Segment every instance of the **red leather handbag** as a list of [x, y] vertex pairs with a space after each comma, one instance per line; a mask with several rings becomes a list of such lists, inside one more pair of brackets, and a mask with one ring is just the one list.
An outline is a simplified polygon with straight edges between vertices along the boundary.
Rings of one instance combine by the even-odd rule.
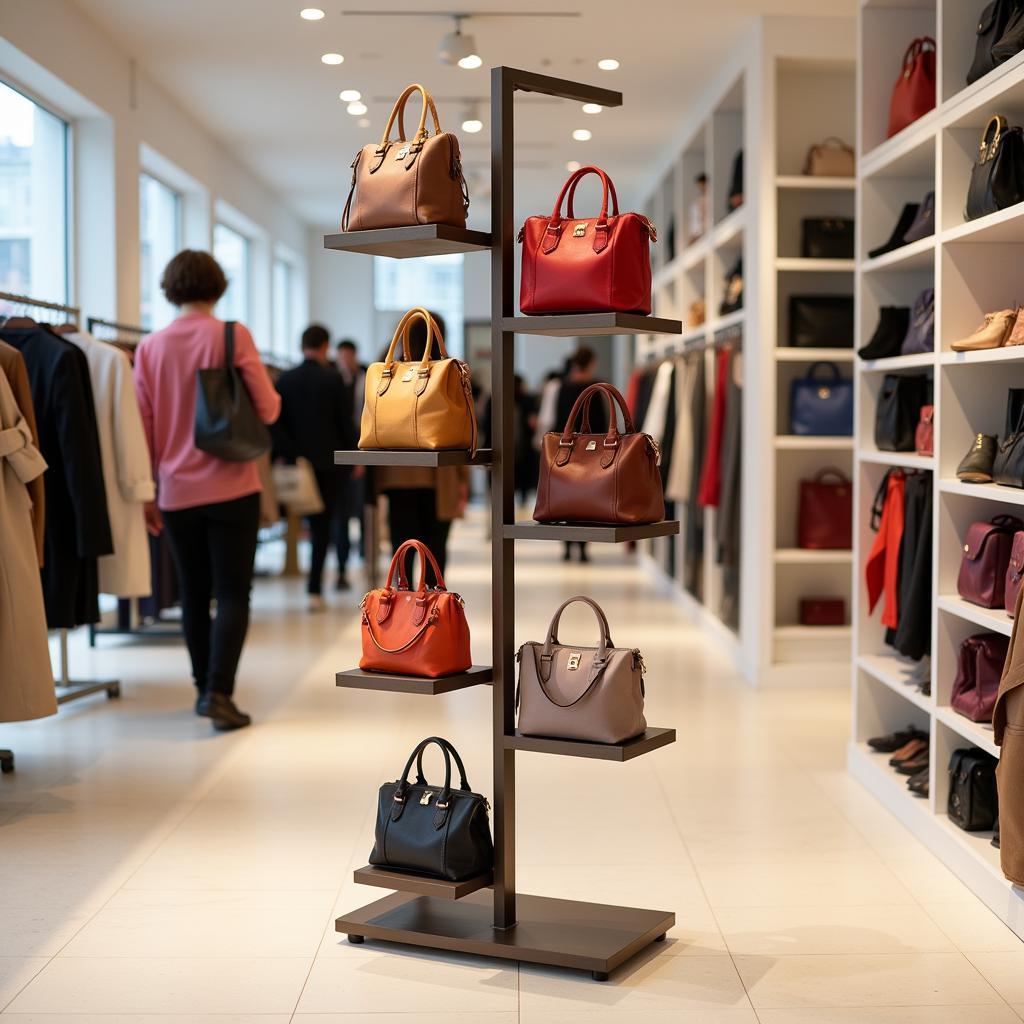
[[845, 624], [845, 601], [841, 598], [805, 598], [800, 600], [800, 624], [806, 626], [841, 626]]
[[955, 711], [975, 722], [991, 723], [993, 712], [1010, 641], [1008, 637], [995, 633], [981, 633], [969, 637], [962, 642], [959, 650], [957, 670], [952, 690], [951, 705]]
[[934, 108], [936, 101], [936, 43], [932, 37], [925, 36], [913, 40], [906, 50], [899, 77], [893, 89], [890, 106], [888, 137], [893, 136]]
[[1014, 533], [1024, 528], [1024, 523], [1015, 517], [1000, 514], [990, 522], [975, 522], [969, 527], [963, 547], [963, 554], [957, 582], [958, 593], [965, 600], [986, 608], [1003, 608], [1005, 600], [1004, 588], [1011, 555]]
[[1011, 550], [1010, 560], [1005, 579], [1004, 594], [1004, 606], [1007, 613], [1010, 617], [1014, 617], [1018, 595], [1024, 582], [1024, 531], [1019, 531], [1014, 534]]
[[[435, 558], [422, 542], [411, 540], [401, 545], [393, 556], [384, 588], [369, 591], [362, 600], [362, 655], [359, 665], [360, 669], [418, 677], [436, 678], [466, 671], [471, 667], [470, 636], [462, 599], [458, 594], [448, 592]], [[412, 590], [405, 575], [405, 560], [409, 551], [416, 551], [420, 560], [420, 576], [416, 591]], [[426, 569], [429, 564], [438, 586], [431, 588], [426, 587]], [[398, 586], [391, 586], [397, 574]]]
[[[657, 240], [655, 228], [645, 216], [629, 212], [620, 215], [614, 186], [607, 174], [595, 166], [586, 166], [573, 173], [563, 186], [550, 216], [529, 216], [518, 236], [523, 245], [520, 308], [524, 314], [548, 314], [578, 312], [633, 312], [648, 315], [651, 310], [651, 269], [649, 243]], [[576, 219], [573, 202], [577, 183], [588, 174], [595, 174], [602, 180], [602, 203], [598, 218]], [[567, 192], [568, 217], [563, 219], [560, 211]], [[612, 201], [612, 215], [608, 214], [609, 193]]]
[[852, 548], [852, 484], [844, 474], [834, 467], [821, 470], [812, 480], [800, 481], [798, 524], [798, 545], [801, 549], [820, 550], [846, 550]]

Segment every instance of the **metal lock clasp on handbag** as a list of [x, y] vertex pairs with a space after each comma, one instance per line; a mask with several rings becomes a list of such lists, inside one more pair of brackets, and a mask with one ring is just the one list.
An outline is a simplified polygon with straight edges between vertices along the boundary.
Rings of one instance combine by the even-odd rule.
[[410, 151], [410, 145], [405, 145], [398, 150], [395, 159], [396, 162], [405, 159], [409, 155]]
[[585, 222], [575, 225], [573, 232], [573, 237], [584, 237], [587, 225]]
[[581, 655], [579, 652], [574, 652], [569, 655], [567, 666], [569, 670], [576, 670], [580, 667]]
[[402, 383], [409, 382], [413, 379], [415, 374], [415, 370], [411, 368], [402, 376]]
[[434, 794], [434, 791], [427, 790], [423, 794], [420, 799], [420, 805], [428, 805], [431, 798]]

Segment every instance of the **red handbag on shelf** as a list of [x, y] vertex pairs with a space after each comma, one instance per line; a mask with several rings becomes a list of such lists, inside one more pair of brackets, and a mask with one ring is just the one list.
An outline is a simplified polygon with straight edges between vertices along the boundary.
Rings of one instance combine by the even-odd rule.
[[841, 598], [805, 598], [800, 600], [800, 624], [806, 626], [841, 626], [845, 624], [845, 601]]
[[913, 40], [905, 52], [899, 77], [893, 89], [890, 105], [888, 132], [890, 138], [934, 108], [936, 101], [936, 43], [932, 37], [924, 36]]
[[852, 548], [852, 484], [846, 476], [834, 467], [821, 470], [812, 480], [800, 481], [798, 525], [798, 545], [801, 549], [820, 550], [847, 550]]
[[[595, 166], [584, 166], [572, 174], [562, 187], [551, 215], [528, 217], [518, 237], [523, 244], [520, 307], [523, 314], [542, 314], [594, 312], [630, 312], [649, 315], [651, 308], [651, 269], [649, 243], [657, 239], [655, 228], [645, 216], [630, 212], [620, 214], [614, 186], [607, 174]], [[598, 218], [576, 219], [573, 201], [577, 184], [587, 174], [595, 174], [602, 180], [602, 203]], [[563, 219], [560, 211], [567, 192], [567, 218]], [[612, 214], [608, 214], [609, 193], [612, 201]]]
[[[411, 540], [401, 545], [393, 556], [384, 588], [369, 591], [362, 601], [362, 655], [359, 665], [360, 669], [418, 677], [436, 678], [466, 671], [471, 667], [470, 636], [462, 599], [459, 595], [447, 591], [439, 568], [432, 554], [421, 541]], [[409, 551], [416, 551], [420, 560], [420, 578], [415, 592], [411, 589], [405, 575], [405, 559]], [[429, 564], [438, 586], [431, 588], [426, 587], [426, 571]], [[391, 585], [397, 573], [397, 588]]]
[[975, 522], [969, 527], [963, 547], [963, 553], [957, 581], [958, 594], [965, 600], [985, 608], [1002, 608], [1005, 604], [1004, 588], [1011, 559], [1011, 550], [1015, 533], [1024, 528], [1024, 523], [1015, 517], [1007, 515], [998, 515], [989, 522]]
[[954, 711], [975, 722], [990, 724], [1010, 641], [1008, 637], [995, 633], [981, 633], [966, 638], [960, 645], [957, 670], [951, 694], [951, 705]]

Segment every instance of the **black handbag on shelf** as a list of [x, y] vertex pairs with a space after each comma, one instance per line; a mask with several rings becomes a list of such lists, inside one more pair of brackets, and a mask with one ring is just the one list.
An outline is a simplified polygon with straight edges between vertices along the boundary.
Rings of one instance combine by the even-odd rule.
[[997, 450], [993, 465], [992, 474], [994, 483], [1024, 489], [1024, 389], [1013, 388], [1008, 390], [1006, 424], [1003, 438]]
[[[456, 881], [488, 873], [493, 870], [493, 850], [486, 798], [470, 790], [462, 760], [452, 744], [442, 737], [429, 737], [419, 743], [410, 755], [399, 780], [380, 786], [374, 846], [368, 862], [373, 866]], [[444, 786], [429, 785], [423, 775], [422, 754], [432, 743], [440, 748], [446, 761]], [[451, 789], [452, 758], [459, 772], [459, 789]], [[410, 784], [408, 779], [415, 760], [417, 767], [416, 783]]]
[[723, 296], [719, 305], [719, 315], [724, 316], [743, 308], [743, 300], [744, 284], [742, 258], [741, 256], [725, 275]]
[[1018, 126], [1009, 126], [1005, 117], [996, 114], [988, 122], [982, 134], [976, 163], [972, 169], [965, 209], [965, 219], [969, 221], [1012, 206], [1024, 200], [1024, 129]]
[[802, 224], [801, 255], [806, 258], [821, 259], [854, 259], [854, 220], [846, 218], [804, 218]]
[[966, 77], [967, 84], [972, 84], [1017, 53], [1022, 45], [1013, 46], [1020, 33], [1021, 5], [1019, 0], [992, 0], [981, 12], [976, 28], [977, 39], [974, 58]]
[[993, 829], [998, 819], [998, 803], [995, 768], [997, 760], [979, 748], [962, 748], [954, 751], [949, 762], [949, 791], [947, 809], [949, 820], [965, 831], [987, 831]]
[[915, 450], [915, 435], [922, 407], [929, 404], [930, 383], [926, 375], [906, 375], [886, 374], [878, 397], [874, 435], [877, 449], [884, 451], [911, 452]]
[[853, 346], [854, 328], [854, 308], [853, 297], [849, 295], [794, 295], [789, 298], [789, 345], [795, 347], [849, 348]]
[[726, 213], [730, 213], [741, 206], [744, 201], [744, 166], [743, 151], [739, 150], [734, 157], [731, 174]]
[[194, 443], [197, 448], [223, 460], [235, 462], [250, 462], [271, 449], [270, 429], [258, 418], [241, 374], [234, 362], [234, 321], [224, 323], [225, 335], [225, 366], [197, 370], [194, 432]]

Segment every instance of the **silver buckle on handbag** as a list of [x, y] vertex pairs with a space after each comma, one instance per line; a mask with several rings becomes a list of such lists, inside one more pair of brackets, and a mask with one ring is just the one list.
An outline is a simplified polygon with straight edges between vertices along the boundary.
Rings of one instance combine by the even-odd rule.
[[434, 791], [427, 790], [423, 794], [420, 799], [420, 805], [428, 805], [430, 798], [434, 795]]
[[398, 150], [395, 159], [396, 162], [405, 159], [409, 154], [411, 146], [405, 145]]
[[574, 228], [573, 235], [575, 237], [584, 237], [587, 225], [586, 222], [577, 224]]
[[581, 659], [581, 653], [575, 652], [569, 655], [567, 668], [570, 670], [576, 670], [579, 668]]
[[414, 370], [411, 368], [402, 376], [402, 382], [410, 382], [413, 378], [414, 374]]
[[596, 441], [592, 440], [587, 443], [586, 447], [586, 451], [595, 451], [597, 446]]

